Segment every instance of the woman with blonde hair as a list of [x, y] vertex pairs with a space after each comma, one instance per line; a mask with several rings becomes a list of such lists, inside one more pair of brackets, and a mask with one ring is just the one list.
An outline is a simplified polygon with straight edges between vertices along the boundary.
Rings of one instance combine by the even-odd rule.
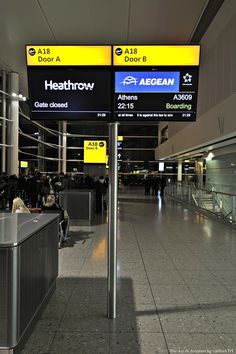
[[46, 202], [43, 207], [42, 210], [59, 210], [61, 209], [58, 204], [56, 204], [55, 196], [51, 194], [49, 194], [46, 199]]
[[30, 213], [30, 211], [26, 206], [21, 198], [17, 197], [13, 200], [12, 211], [12, 213]]
[[64, 211], [56, 202], [55, 196], [51, 194], [50, 193], [47, 197], [46, 202], [42, 207], [42, 212], [49, 211], [54, 211], [61, 210], [62, 212], [63, 218], [64, 220]]

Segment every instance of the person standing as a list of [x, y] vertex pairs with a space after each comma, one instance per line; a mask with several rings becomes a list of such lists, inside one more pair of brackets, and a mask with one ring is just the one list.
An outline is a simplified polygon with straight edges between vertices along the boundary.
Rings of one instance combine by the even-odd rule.
[[27, 175], [26, 185], [26, 189], [28, 196], [29, 200], [29, 204], [31, 208], [35, 208], [37, 203], [38, 195], [38, 191], [37, 180], [35, 174], [33, 170], [30, 170], [28, 177]]
[[160, 195], [163, 196], [164, 196], [164, 191], [166, 184], [166, 178], [163, 174], [160, 179]]
[[98, 180], [95, 183], [96, 201], [96, 213], [101, 213], [102, 211], [104, 201], [104, 197], [106, 193], [106, 188], [105, 181], [103, 176], [100, 176]]
[[150, 194], [151, 182], [149, 177], [146, 177], [144, 181], [145, 193], [145, 195], [149, 195]]
[[7, 199], [9, 203], [9, 210], [11, 210], [12, 209], [13, 201], [17, 194], [17, 187], [18, 179], [16, 175], [11, 175], [8, 180], [6, 188], [6, 193]]
[[159, 176], [154, 176], [152, 180], [152, 194], [153, 196], [157, 196], [159, 188], [160, 180]]

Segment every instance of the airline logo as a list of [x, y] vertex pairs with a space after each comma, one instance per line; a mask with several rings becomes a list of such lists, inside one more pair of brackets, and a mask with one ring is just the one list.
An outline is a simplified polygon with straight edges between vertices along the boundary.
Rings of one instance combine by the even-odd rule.
[[192, 75], [191, 75], [188, 73], [186, 73], [183, 77], [183, 81], [184, 79], [183, 84], [183, 85], [188, 86], [192, 86]]
[[154, 92], [152, 93], [161, 92], [178, 92], [179, 90], [180, 76], [180, 72], [115, 72], [115, 93], [124, 92]]
[[136, 85], [138, 83], [138, 79], [132, 76], [127, 76], [127, 78], [126, 76], [122, 82], [123, 85], [128, 85], [132, 84]]

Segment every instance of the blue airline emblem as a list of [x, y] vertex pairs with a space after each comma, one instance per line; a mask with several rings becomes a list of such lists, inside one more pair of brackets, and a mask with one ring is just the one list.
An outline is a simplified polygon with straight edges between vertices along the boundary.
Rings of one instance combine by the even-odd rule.
[[180, 72], [115, 72], [115, 93], [126, 92], [132, 92], [134, 93], [143, 92], [141, 93], [150, 92], [156, 93], [161, 92], [179, 92]]

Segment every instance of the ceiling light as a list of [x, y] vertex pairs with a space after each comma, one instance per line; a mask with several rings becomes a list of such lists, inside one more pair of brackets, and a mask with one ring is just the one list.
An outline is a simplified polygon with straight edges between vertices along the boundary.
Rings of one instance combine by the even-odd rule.
[[21, 94], [16, 94], [15, 92], [11, 94], [11, 96], [20, 100], [21, 101], [25, 101], [28, 99], [20, 93]]
[[209, 161], [213, 159], [214, 155], [211, 151], [207, 156], [206, 159], [206, 161]]

